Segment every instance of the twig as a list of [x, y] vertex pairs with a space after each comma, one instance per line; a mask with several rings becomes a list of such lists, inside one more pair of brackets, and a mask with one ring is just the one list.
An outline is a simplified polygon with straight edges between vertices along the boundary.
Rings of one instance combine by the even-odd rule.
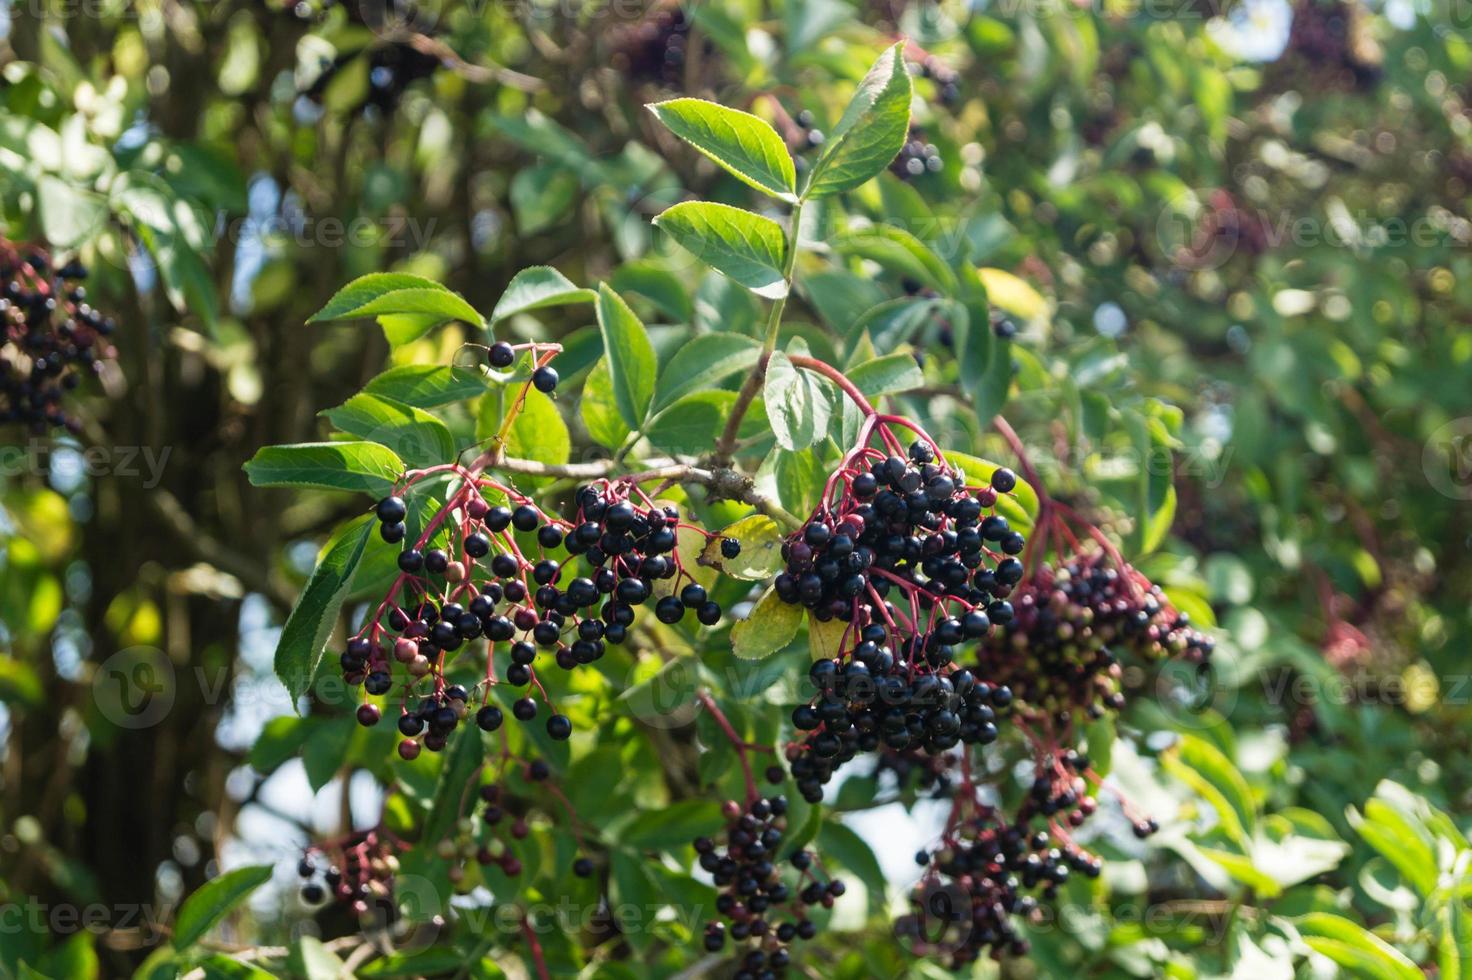
[[[729, 467], [704, 468], [692, 465], [673, 463], [616, 477], [634, 483], [669, 480], [700, 485], [709, 488], [717, 498], [737, 500], [750, 505], [776, 522], [794, 529], [802, 525], [802, 521], [765, 496], [757, 492], [750, 477]], [[537, 476], [578, 479], [594, 479], [613, 476], [617, 468], [614, 460], [562, 464], [547, 464], [536, 461], [506, 457], [490, 465], [508, 472]], [[471, 469], [476, 470], [476, 464], [472, 462]]]
[[536, 92], [542, 90], [545, 86], [542, 80], [501, 66], [482, 66], [469, 63], [442, 40], [419, 33], [406, 32], [392, 38], [408, 44], [422, 53], [439, 59], [446, 67], [470, 81], [477, 83], [495, 82], [526, 92]]

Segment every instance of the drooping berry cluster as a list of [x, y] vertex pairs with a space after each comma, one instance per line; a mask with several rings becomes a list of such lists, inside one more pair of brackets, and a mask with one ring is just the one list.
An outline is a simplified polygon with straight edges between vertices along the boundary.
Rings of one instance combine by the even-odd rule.
[[303, 881], [300, 892], [302, 901], [313, 908], [330, 899], [362, 916], [374, 909], [393, 918], [396, 912], [393, 897], [393, 878], [400, 868], [394, 845], [379, 831], [371, 830], [310, 847], [298, 864], [298, 872]]
[[927, 53], [922, 55], [918, 60], [908, 61], [908, 68], [912, 76], [931, 80], [935, 83], [938, 99], [944, 105], [954, 105], [960, 98], [960, 76], [957, 71], [936, 57]]
[[1059, 730], [1066, 730], [1078, 715], [1094, 719], [1124, 706], [1119, 663], [1121, 655], [1146, 664], [1173, 656], [1198, 665], [1211, 658], [1213, 640], [1192, 627], [1188, 617], [1174, 610], [1162, 589], [1130, 566], [1120, 566], [1101, 550], [1075, 555], [1059, 567], [1041, 565], [1012, 595], [1015, 617], [992, 635], [979, 651], [975, 670], [1010, 686], [1026, 712], [1050, 718]]
[[890, 169], [898, 176], [906, 180], [913, 179], [927, 173], [937, 173], [945, 167], [937, 145], [926, 140], [924, 132], [918, 127], [912, 127], [907, 140], [896, 157], [890, 165]]
[[[399, 755], [413, 760], [423, 747], [438, 752], [478, 701], [473, 720], [484, 731], [495, 731], [505, 722], [502, 708], [492, 702], [491, 690], [498, 682], [531, 689], [544, 701], [549, 700], [537, 675], [539, 654], [548, 654], [559, 669], [568, 670], [600, 660], [608, 646], [625, 642], [637, 608], [652, 599], [658, 620], [673, 625], [690, 613], [705, 626], [718, 623], [723, 610], [683, 568], [676, 549], [681, 523], [675, 508], [658, 506], [627, 482], [605, 481], [579, 490], [575, 515], [570, 522], [548, 517], [524, 496], [498, 483], [452, 466], [411, 473], [406, 489], [439, 470], [450, 470], [462, 484], [397, 560], [401, 573], [390, 592], [339, 657], [345, 679], [375, 698], [401, 686]], [[409, 506], [402, 495], [381, 499], [376, 508], [381, 538], [393, 544], [407, 541]], [[446, 681], [446, 672], [457, 656], [471, 656], [484, 666], [484, 679], [472, 689]], [[510, 704], [516, 720], [531, 723], [539, 714], [538, 699], [529, 693]], [[560, 741], [572, 735], [571, 720], [554, 709], [546, 721], [547, 734]], [[358, 708], [358, 720], [367, 727], [380, 722], [379, 705], [367, 701]], [[497, 653], [504, 651], [504, 677], [496, 678]]]
[[[612, 64], [623, 77], [677, 87], [683, 85], [685, 68], [690, 52], [692, 22], [681, 4], [660, 0], [638, 23], [616, 35]], [[700, 44], [702, 57], [715, 52], [708, 38], [698, 37], [695, 43]]]
[[[710, 875], [720, 892], [715, 905], [723, 920], [710, 922], [702, 938], [707, 952], [724, 950], [728, 936], [742, 951], [734, 977], [751, 978], [783, 975], [790, 962], [788, 947], [794, 939], [812, 939], [818, 930], [806, 911], [813, 906], [831, 907], [834, 899], [846, 891], [841, 879], [819, 880], [813, 853], [802, 848], [783, 853], [783, 839], [787, 826], [787, 801], [781, 795], [754, 799], [744, 808], [736, 801], [728, 801], [723, 809], [728, 822], [722, 843], [703, 837], [693, 841], [700, 867]], [[784, 866], [792, 869], [784, 879]]]
[[817, 660], [809, 670], [815, 696], [792, 712], [793, 725], [803, 734], [787, 753], [803, 797], [814, 802], [837, 767], [863, 751], [916, 749], [935, 756], [959, 744], [986, 744], [997, 739], [996, 719], [1011, 705], [1012, 692], [955, 666], [958, 649], [988, 637], [994, 622], [1008, 622], [1014, 613], [1007, 597], [1024, 572], [1018, 556], [1026, 542], [995, 509], [998, 495], [1013, 490], [1017, 478], [1007, 469], [997, 469], [986, 487], [966, 487], [964, 476], [944, 463], [927, 437], [921, 437], [902, 456], [869, 447], [866, 439], [830, 481], [825, 503], [783, 547], [787, 567], [773, 582], [778, 599], [806, 606], [817, 621], [846, 623], [836, 657]]
[[84, 374], [98, 374], [102, 360], [115, 356], [107, 338], [115, 331], [115, 322], [90, 306], [82, 281], [88, 270], [75, 260], [55, 269], [47, 253], [37, 248], [20, 246], [0, 237], [0, 425], [16, 423], [39, 435], [49, 428], [64, 428], [74, 433], [80, 432], [80, 422], [67, 414], [62, 404], [65, 393], [76, 388]]

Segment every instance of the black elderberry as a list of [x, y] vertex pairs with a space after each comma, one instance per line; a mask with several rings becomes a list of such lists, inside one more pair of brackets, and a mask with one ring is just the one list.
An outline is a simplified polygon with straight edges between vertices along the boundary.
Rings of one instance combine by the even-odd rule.
[[535, 701], [530, 698], [521, 698], [514, 703], [512, 709], [514, 717], [523, 722], [529, 721], [535, 718], [537, 713], [537, 705]]
[[554, 714], [549, 717], [546, 725], [548, 734], [552, 739], [561, 741], [569, 738], [572, 732], [572, 723], [565, 715]]
[[500, 708], [487, 704], [476, 712], [476, 723], [478, 727], [487, 732], [492, 732], [500, 728], [503, 722], [503, 714]]
[[404, 500], [396, 495], [383, 498], [376, 506], [375, 512], [379, 521], [384, 524], [393, 524], [402, 523], [407, 515], [407, 508]]
[[500, 369], [508, 367], [514, 362], [515, 356], [514, 350], [510, 344], [498, 341], [490, 346], [488, 353], [488, 360], [491, 366]]
[[538, 390], [544, 393], [552, 393], [556, 388], [559, 381], [558, 372], [549, 365], [536, 369], [532, 376], [532, 383]]

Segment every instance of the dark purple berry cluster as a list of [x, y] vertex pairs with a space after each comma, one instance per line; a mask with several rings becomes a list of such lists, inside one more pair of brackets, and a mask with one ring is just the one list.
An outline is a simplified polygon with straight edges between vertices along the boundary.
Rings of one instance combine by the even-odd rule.
[[1121, 655], [1145, 664], [1176, 657], [1188, 663], [1205, 664], [1212, 654], [1213, 640], [1193, 627], [1187, 616], [1174, 610], [1162, 589], [1130, 566], [1121, 567], [1100, 550], [1075, 555], [1060, 566], [1042, 565], [1022, 583], [1012, 598], [1015, 616], [990, 637], [978, 652], [975, 670], [1009, 685], [1027, 713], [1049, 718], [1056, 729], [1065, 732], [1078, 716], [1093, 720], [1123, 707]]
[[102, 361], [115, 355], [106, 339], [115, 331], [115, 322], [90, 306], [83, 282], [88, 270], [75, 260], [55, 268], [49, 256], [38, 248], [16, 245], [0, 236], [0, 425], [15, 423], [38, 435], [50, 428], [63, 428], [75, 434], [81, 430], [80, 422], [63, 408], [64, 395], [78, 386], [83, 375], [99, 373]]
[[703, 837], [693, 841], [700, 867], [710, 874], [719, 892], [715, 906], [721, 918], [708, 924], [702, 938], [707, 952], [722, 952], [729, 938], [736, 945], [739, 956], [733, 976], [744, 978], [783, 976], [790, 962], [789, 945], [796, 939], [812, 939], [818, 931], [807, 910], [816, 906], [831, 907], [834, 899], [845, 892], [841, 879], [820, 880], [814, 855], [808, 850], [782, 847], [787, 825], [787, 800], [781, 796], [754, 799], [745, 808], [731, 800], [723, 807], [727, 822], [723, 843]]
[[952, 106], [960, 99], [960, 73], [933, 55], [925, 54], [919, 59], [908, 62], [908, 68], [912, 77], [928, 79], [934, 83], [939, 101], [944, 105]]
[[[639, 606], [652, 603], [656, 619], [671, 625], [691, 614], [700, 624], [715, 625], [723, 610], [682, 567], [676, 548], [681, 522], [675, 509], [629, 499], [630, 486], [608, 481], [579, 490], [572, 521], [549, 518], [528, 499], [486, 479], [466, 482], [397, 560], [401, 574], [387, 597], [339, 657], [345, 679], [375, 697], [386, 695], [398, 685], [404, 693], [396, 726], [404, 737], [397, 750], [404, 759], [443, 749], [460, 722], [471, 716], [482, 731], [497, 731], [505, 721], [503, 709], [490, 701], [490, 688], [499, 683], [530, 690], [511, 705], [511, 715], [522, 723], [534, 722], [547, 695], [537, 676], [539, 658], [545, 655], [566, 671], [601, 660], [608, 646], [625, 643]], [[404, 497], [392, 494], [375, 506], [381, 538], [393, 544], [407, 541], [409, 509]], [[447, 681], [446, 672], [458, 656], [483, 657], [485, 680], [471, 689]], [[544, 724], [550, 737], [565, 741], [572, 733], [571, 719], [553, 709]], [[366, 701], [358, 710], [358, 721], [370, 727], [382, 719], [379, 705]], [[504, 676], [496, 678], [496, 652], [504, 651]], [[506, 503], [490, 503], [481, 491], [504, 498]], [[439, 534], [449, 539], [432, 548]]]
[[998, 738], [997, 719], [1012, 704], [1011, 690], [955, 665], [960, 649], [986, 639], [994, 622], [1008, 623], [1014, 613], [1007, 597], [1024, 573], [1018, 557], [1026, 542], [995, 509], [998, 495], [1013, 490], [1017, 478], [1007, 469], [996, 469], [987, 487], [967, 487], [963, 475], [947, 466], [925, 438], [912, 443], [906, 457], [863, 449], [838, 473], [828, 502], [783, 547], [787, 568], [773, 582], [778, 598], [807, 607], [816, 620], [846, 623], [836, 657], [816, 661], [809, 670], [815, 696], [792, 711], [793, 726], [803, 735], [787, 754], [803, 797], [816, 802], [836, 768], [862, 751], [915, 749], [934, 756], [961, 744], [987, 744]]
[[937, 173], [945, 167], [937, 145], [926, 140], [924, 132], [917, 127], [912, 127], [908, 138], [898, 154], [890, 165], [891, 171], [904, 180], [910, 180], [927, 173]]
[[371, 909], [392, 917], [397, 913], [393, 897], [393, 880], [400, 866], [392, 845], [377, 831], [367, 831], [310, 847], [297, 866], [302, 882], [300, 894], [304, 904], [315, 907], [330, 899], [348, 908], [356, 914], [365, 916]]

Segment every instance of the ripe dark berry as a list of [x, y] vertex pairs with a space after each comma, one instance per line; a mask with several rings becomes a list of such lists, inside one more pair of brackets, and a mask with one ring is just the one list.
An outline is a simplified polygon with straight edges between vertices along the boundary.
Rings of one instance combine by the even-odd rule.
[[380, 500], [375, 509], [378, 520], [384, 524], [402, 523], [407, 515], [407, 508], [404, 500], [397, 496], [390, 496]]
[[432, 574], [442, 574], [449, 565], [449, 556], [443, 549], [433, 549], [424, 555], [424, 569]]
[[469, 535], [464, 539], [463, 546], [466, 554], [472, 558], [482, 558], [490, 552], [490, 540], [483, 534], [477, 532]]
[[500, 728], [503, 722], [503, 714], [500, 708], [487, 704], [478, 710], [475, 717], [477, 726], [487, 732], [492, 732]]
[[523, 698], [517, 700], [513, 705], [513, 714], [519, 721], [526, 722], [534, 719], [537, 713], [537, 705], [535, 701], [530, 698]]
[[387, 672], [380, 672], [369, 673], [364, 683], [365, 690], [371, 695], [381, 695], [387, 693], [392, 685], [392, 678]]
[[371, 727], [377, 724], [380, 719], [381, 715], [380, 709], [375, 705], [371, 704], [364, 704], [359, 706], [356, 712], [356, 718], [359, 724], [365, 727]]
[[424, 557], [422, 553], [415, 549], [410, 548], [401, 552], [396, 561], [401, 571], [412, 574], [421, 570], [424, 565]]
[[576, 876], [583, 878], [588, 878], [594, 873], [594, 864], [589, 858], [581, 857], [575, 860], [573, 864], [573, 871]]
[[549, 366], [545, 366], [538, 369], [533, 373], [532, 380], [533, 386], [543, 393], [550, 393], [556, 389], [559, 381], [559, 376], [556, 370]]
[[388, 543], [397, 543], [403, 540], [406, 535], [406, 526], [402, 523], [390, 523], [382, 524], [379, 529], [382, 540]]
[[541, 517], [537, 510], [529, 505], [522, 504], [512, 512], [511, 523], [516, 530], [524, 532], [529, 532], [537, 528], [541, 521]]
[[677, 596], [666, 596], [656, 603], [655, 611], [656, 617], [662, 622], [668, 624], [678, 623], [683, 617], [685, 613], [685, 606]]
[[1017, 481], [1015, 473], [1008, 468], [999, 468], [993, 472], [990, 482], [991, 487], [1000, 493], [1006, 493], [1015, 488]]
[[728, 537], [722, 539], [721, 546], [721, 552], [723, 557], [729, 560], [738, 557], [741, 552], [741, 544], [737, 539]]
[[555, 740], [566, 740], [572, 734], [572, 723], [565, 715], [554, 714], [548, 718], [546, 727], [549, 736]]
[[503, 369], [510, 366], [514, 362], [515, 352], [510, 344], [499, 341], [491, 345], [488, 354], [488, 361], [492, 367]]

